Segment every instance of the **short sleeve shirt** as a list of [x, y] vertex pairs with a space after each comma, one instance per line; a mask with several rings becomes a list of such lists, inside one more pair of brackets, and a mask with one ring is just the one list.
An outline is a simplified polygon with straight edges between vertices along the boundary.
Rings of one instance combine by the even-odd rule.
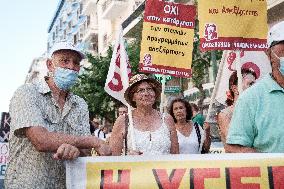
[[226, 143], [231, 144], [236, 144], [244, 146], [249, 147], [255, 148], [258, 152], [283, 153], [284, 151], [284, 89], [279, 85], [273, 79], [269, 74], [260, 81], [253, 86], [248, 89], [238, 98], [230, 125]]
[[203, 115], [199, 113], [197, 114], [195, 114], [197, 115], [192, 118], [192, 121], [197, 123], [202, 127], [203, 127], [205, 119]]
[[10, 125], [11, 129], [9, 141], [10, 149], [10, 161], [7, 168], [5, 182], [5, 189], [27, 188], [32, 189], [66, 188], [65, 177], [65, 168], [64, 163], [61, 159], [57, 161], [52, 158], [53, 153], [43, 152], [38, 152], [25, 135], [25, 128], [35, 126], [45, 127], [50, 132], [58, 132], [73, 135], [90, 135], [89, 122], [89, 116], [87, 104], [83, 99], [69, 92], [62, 112], [52, 96], [50, 89], [45, 81], [42, 81], [34, 84], [26, 84], [20, 87], [15, 93], [11, 101], [10, 106], [11, 123]]

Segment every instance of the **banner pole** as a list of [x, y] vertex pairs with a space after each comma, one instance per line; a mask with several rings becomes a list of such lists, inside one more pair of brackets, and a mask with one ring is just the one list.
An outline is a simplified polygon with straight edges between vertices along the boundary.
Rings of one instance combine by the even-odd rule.
[[229, 51], [224, 51], [223, 54], [221, 61], [221, 64], [220, 62], [219, 67], [216, 80], [215, 83], [215, 84], [212, 94], [210, 101], [210, 102], [206, 118], [206, 122], [209, 122], [210, 116], [211, 110], [212, 112], [212, 108], [214, 101], [214, 100], [216, 96], [217, 90], [219, 86], [221, 78], [221, 74], [222, 74], [226, 59], [225, 61], [225, 57], [226, 58]]
[[164, 111], [164, 103], [165, 99], [164, 98], [165, 94], [164, 96], [165, 87], [166, 79], [166, 75], [162, 75], [162, 82], [161, 80], [162, 84], [161, 101], [160, 106], [160, 111], [163, 115]]
[[[123, 37], [122, 37], [118, 40], [123, 40], [121, 41], [120, 42], [120, 48], [121, 60], [122, 64], [121, 65], [123, 78], [130, 78], [128, 77], [127, 58], [127, 52], [122, 49], [126, 49]], [[133, 108], [127, 103], [128, 112], [129, 124], [130, 137], [132, 146], [133, 151], [134, 150], [136, 150], [136, 144], [134, 136], [133, 124], [133, 120], [132, 111]], [[129, 86], [129, 81], [130, 80], [126, 79], [121, 82], [123, 82], [123, 86]], [[123, 35], [122, 25], [120, 29], [121, 35]]]
[[135, 150], [136, 150], [136, 144], [134, 136], [133, 123], [132, 108], [128, 103], [127, 108], [128, 106], [128, 110], [129, 126], [130, 134], [132, 149]]
[[236, 66], [238, 81], [238, 89], [239, 95], [243, 92], [242, 87], [242, 80], [241, 65], [240, 50], [237, 50], [236, 53]]

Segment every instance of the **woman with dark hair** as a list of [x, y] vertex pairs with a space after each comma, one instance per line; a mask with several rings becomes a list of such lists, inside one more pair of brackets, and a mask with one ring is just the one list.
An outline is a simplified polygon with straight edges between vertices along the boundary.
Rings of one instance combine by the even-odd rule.
[[[237, 73], [236, 71], [231, 74], [231, 75], [229, 79], [229, 91], [227, 91], [227, 98], [226, 103], [228, 107], [224, 109], [218, 114], [217, 121], [219, 129], [219, 134], [224, 145], [226, 142], [226, 137], [228, 132], [229, 126], [233, 113], [234, 107], [239, 95], [238, 86], [238, 80]], [[242, 76], [242, 90], [245, 90], [254, 84], [257, 77], [254, 71], [245, 68], [241, 70]]]
[[169, 107], [169, 114], [174, 118], [175, 126], [177, 133], [179, 146], [179, 150], [180, 154], [199, 154], [203, 151], [204, 153], [209, 151], [210, 146], [211, 142], [210, 135], [210, 127], [206, 127], [204, 131], [201, 126], [196, 123], [191, 122], [192, 116], [192, 109], [190, 105], [186, 100], [179, 98], [177, 98], [172, 101]]
[[162, 114], [154, 108], [157, 102], [161, 93], [161, 84], [157, 81], [143, 74], [137, 74], [130, 79], [129, 85], [124, 94], [126, 101], [135, 109], [132, 110], [133, 128], [133, 133], [128, 128], [128, 115], [122, 115], [118, 117], [114, 125], [112, 134], [110, 138], [110, 146], [112, 150], [112, 155], [121, 155], [123, 150], [128, 155], [151, 155], [174, 154], [178, 154], [179, 150], [176, 130], [175, 130], [173, 118], [168, 115]]

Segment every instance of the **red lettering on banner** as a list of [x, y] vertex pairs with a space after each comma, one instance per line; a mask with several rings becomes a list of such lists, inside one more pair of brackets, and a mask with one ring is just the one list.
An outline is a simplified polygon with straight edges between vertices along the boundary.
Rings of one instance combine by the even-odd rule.
[[100, 189], [129, 189], [130, 187], [130, 170], [118, 170], [118, 177], [117, 182], [114, 182], [113, 179], [113, 170], [101, 170], [101, 178]]
[[261, 175], [260, 168], [258, 167], [235, 167], [231, 168], [226, 168], [226, 184], [227, 188], [234, 189], [260, 189], [260, 184], [258, 183], [247, 183], [243, 184], [241, 180], [244, 177], [260, 177]]
[[108, 83], [108, 87], [112, 90], [117, 92], [122, 90], [123, 88], [123, 86], [120, 74], [119, 74], [116, 72], [114, 72], [114, 75], [112, 80]]
[[116, 56], [117, 55], [115, 62], [119, 69], [120, 67], [120, 45], [118, 45], [117, 50]]
[[204, 182], [206, 178], [220, 178], [220, 168], [197, 168], [193, 169], [190, 169], [190, 189], [204, 189]]
[[155, 177], [157, 183], [159, 187], [159, 189], [178, 189], [180, 185], [182, 179], [186, 171], [186, 169], [173, 169], [169, 177], [166, 170], [167, 169], [153, 169], [152, 171]]
[[278, 166], [276, 167], [268, 167], [269, 183], [270, 188], [273, 189], [279, 189], [283, 188], [284, 184], [284, 166]]

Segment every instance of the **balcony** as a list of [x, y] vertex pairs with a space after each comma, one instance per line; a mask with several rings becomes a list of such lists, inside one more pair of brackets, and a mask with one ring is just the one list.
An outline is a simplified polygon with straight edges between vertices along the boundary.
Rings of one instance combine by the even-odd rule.
[[85, 0], [83, 3], [83, 7], [82, 14], [85, 14], [86, 15], [91, 13], [95, 11], [96, 11], [96, 0]]
[[145, 1], [140, 4], [139, 5], [134, 11], [122, 24], [124, 37], [131, 38], [136, 38], [138, 33], [141, 33], [142, 29], [143, 21], [143, 14], [145, 7]]
[[270, 9], [278, 5], [283, 2], [284, 2], [284, 0], [267, 0], [268, 9]]
[[91, 40], [94, 35], [98, 35], [98, 26], [93, 26], [87, 29], [86, 30], [84, 33], [84, 35], [82, 37], [82, 41], [86, 42], [87, 41]]
[[103, 12], [102, 17], [105, 19], [109, 19], [111, 20], [116, 18], [120, 16], [121, 14], [121, 12], [123, 12], [127, 6], [127, 0], [105, 0], [105, 1], [102, 5], [102, 10]]
[[267, 1], [268, 7], [268, 13], [267, 15], [269, 27], [270, 27], [282, 20], [283, 20], [284, 16], [284, 0], [269, 0]]

